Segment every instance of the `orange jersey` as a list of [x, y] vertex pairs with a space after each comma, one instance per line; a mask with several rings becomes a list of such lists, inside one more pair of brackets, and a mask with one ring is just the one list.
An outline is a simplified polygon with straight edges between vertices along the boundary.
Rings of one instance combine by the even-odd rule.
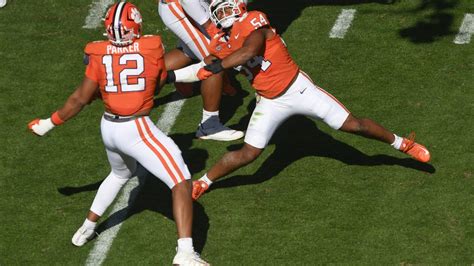
[[130, 46], [120, 47], [114, 46], [108, 41], [102, 41], [92, 42], [86, 45], [85, 53], [88, 58], [87, 67], [85, 73], [86, 77], [99, 83], [101, 96], [107, 110], [115, 114], [125, 116], [134, 114], [138, 112], [148, 110], [153, 107], [153, 102], [156, 85], [162, 79], [166, 78], [166, 71], [164, 61], [164, 50], [160, 36], [144, 36], [134, 41]]
[[[279, 96], [290, 84], [297, 75], [299, 68], [289, 54], [285, 44], [278, 34], [277, 35], [274, 29], [270, 28], [275, 32], [274, 36], [266, 40], [263, 56], [257, 56], [248, 61], [242, 68], [243, 72], [251, 82], [252, 86], [257, 90], [257, 93], [267, 98], [273, 98]], [[211, 41], [210, 48], [212, 54], [222, 59], [234, 52], [242, 47], [247, 37], [254, 31], [263, 27], [270, 27], [267, 17], [264, 13], [257, 11], [250, 11], [242, 16], [239, 20], [235, 21], [232, 27], [229, 35], [221, 31], [214, 35]]]

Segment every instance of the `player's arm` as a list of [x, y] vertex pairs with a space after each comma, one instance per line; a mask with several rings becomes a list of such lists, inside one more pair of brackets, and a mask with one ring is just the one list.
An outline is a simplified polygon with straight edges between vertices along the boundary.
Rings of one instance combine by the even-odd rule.
[[224, 70], [243, 65], [248, 61], [254, 57], [263, 53], [265, 49], [265, 44], [268, 28], [261, 28], [252, 32], [246, 39], [242, 47], [223, 59], [224, 60], [217, 59], [212, 61], [212, 63], [205, 66], [204, 70], [208, 71], [214, 74], [218, 73]]
[[188, 66], [177, 70], [173, 70], [167, 71], [167, 74], [166, 83], [181, 82], [186, 83], [190, 83], [205, 79], [211, 75], [213, 74], [211, 72], [209, 76], [204, 77], [200, 76], [202, 73], [200, 70], [206, 65], [203, 60], [201, 62], [194, 64]]
[[84, 106], [88, 104], [95, 99], [98, 91], [98, 83], [86, 77], [85, 77], [81, 85], [79, 85], [76, 89], [68, 98], [62, 107], [52, 114], [51, 118], [43, 119], [36, 119], [32, 121], [28, 124], [28, 128], [37, 135], [42, 136], [52, 129], [56, 126], [61, 124], [70, 119], [76, 115], [82, 110]]

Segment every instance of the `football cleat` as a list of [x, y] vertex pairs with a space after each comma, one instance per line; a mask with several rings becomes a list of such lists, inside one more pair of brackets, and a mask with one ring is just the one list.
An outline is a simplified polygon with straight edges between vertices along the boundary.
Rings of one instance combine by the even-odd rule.
[[200, 124], [197, 130], [196, 135], [197, 138], [206, 140], [229, 141], [240, 139], [244, 136], [244, 133], [245, 132], [231, 129], [223, 125], [218, 121], [210, 121], [214, 119], [208, 119], [208, 120]]
[[199, 197], [203, 194], [209, 189], [209, 185], [205, 182], [201, 180], [196, 180], [198, 181], [193, 181], [192, 195], [192, 199], [195, 201], [199, 199]]
[[174, 258], [173, 261], [173, 265], [191, 266], [195, 266], [210, 265], [210, 264], [203, 260], [197, 252], [187, 252], [181, 251], [178, 249], [177, 253]]
[[73, 236], [72, 239], [72, 244], [79, 247], [83, 246], [85, 244], [91, 240], [97, 235], [94, 229], [92, 229], [86, 228], [84, 225], [80, 227]]
[[430, 153], [426, 147], [414, 141], [415, 137], [415, 132], [411, 132], [407, 138], [403, 138], [402, 145], [401, 143], [400, 151], [401, 151], [409, 155], [416, 160], [422, 162], [427, 163], [430, 159]]

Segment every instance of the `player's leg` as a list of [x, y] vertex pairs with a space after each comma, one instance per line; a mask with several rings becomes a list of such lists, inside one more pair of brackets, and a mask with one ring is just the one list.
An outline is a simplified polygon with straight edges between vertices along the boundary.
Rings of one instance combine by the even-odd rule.
[[268, 143], [272, 135], [281, 123], [294, 113], [290, 106], [287, 106], [282, 98], [272, 100], [257, 96], [257, 104], [252, 114], [249, 125], [247, 129], [244, 146], [240, 149], [236, 151], [227, 152], [216, 164], [212, 166], [206, 174], [198, 180], [193, 183], [193, 199], [196, 200], [206, 191], [213, 182], [254, 161], [261, 153]]
[[97, 192], [83, 225], [77, 230], [72, 239], [72, 243], [77, 246], [82, 246], [95, 236], [95, 230], [98, 221], [117, 196], [121, 189], [131, 177], [136, 169], [136, 161], [132, 158], [126, 155], [122, 154], [106, 149], [108, 159], [112, 169], [109, 175], [104, 179]]
[[408, 138], [403, 138], [398, 136], [373, 120], [366, 118], [358, 118], [352, 115], [343, 104], [342, 104], [333, 96], [313, 83], [311, 79], [304, 73], [301, 73], [296, 82], [300, 88], [308, 88], [301, 93], [301, 98], [298, 102], [302, 108], [306, 108], [305, 114], [309, 115], [315, 118], [321, 119], [333, 128], [350, 133], [381, 141], [391, 145], [391, 146], [408, 154], [418, 161], [425, 162], [429, 161], [429, 152], [425, 147], [417, 143], [412, 139]]
[[141, 117], [134, 121], [138, 139], [134, 144], [127, 148], [131, 155], [146, 169], [165, 183], [172, 190], [173, 208], [173, 213], [176, 224], [178, 236], [178, 253], [188, 256], [198, 256], [194, 259], [199, 259], [199, 256], [195, 255], [192, 240], [192, 231], [193, 211], [192, 207], [190, 175], [189, 171], [181, 155], [180, 150], [173, 140], [160, 131], [148, 117]]
[[228, 128], [220, 122], [219, 113], [220, 103], [223, 84], [224, 72], [221, 72], [210, 77], [201, 83], [201, 93], [203, 101], [203, 105], [202, 118], [196, 133], [196, 137], [202, 139], [209, 139], [223, 141], [230, 141], [239, 139], [244, 136], [244, 132]]
[[198, 25], [197, 26], [198, 28], [195, 27], [188, 18], [182, 9], [179, 3], [175, 2], [171, 2], [169, 3], [159, 3], [158, 8], [158, 12], [164, 24], [186, 45], [199, 60], [203, 60], [208, 54], [209, 56], [208, 46], [210, 42], [208, 37], [204, 35], [205, 30]]

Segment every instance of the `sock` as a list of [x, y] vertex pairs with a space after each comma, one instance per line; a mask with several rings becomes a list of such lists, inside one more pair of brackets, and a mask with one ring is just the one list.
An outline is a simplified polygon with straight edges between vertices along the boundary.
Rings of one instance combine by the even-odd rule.
[[192, 242], [192, 238], [188, 237], [189, 238], [179, 238], [177, 242], [178, 242], [178, 250], [182, 250], [182, 251], [190, 253], [194, 252], [193, 244]]
[[210, 112], [203, 109], [202, 118], [201, 123], [203, 123], [209, 119], [211, 119], [219, 121], [219, 111]]
[[97, 223], [95, 222], [93, 222], [89, 220], [86, 218], [83, 224], [84, 227], [88, 229], [95, 229]]
[[209, 186], [211, 186], [212, 182], [213, 183], [207, 176], [207, 174], [204, 175], [204, 176], [199, 179], [199, 180], [203, 181]]
[[398, 150], [400, 150], [403, 140], [403, 138], [398, 136], [395, 133], [394, 135], [395, 139], [393, 143], [392, 142], [391, 146]]

